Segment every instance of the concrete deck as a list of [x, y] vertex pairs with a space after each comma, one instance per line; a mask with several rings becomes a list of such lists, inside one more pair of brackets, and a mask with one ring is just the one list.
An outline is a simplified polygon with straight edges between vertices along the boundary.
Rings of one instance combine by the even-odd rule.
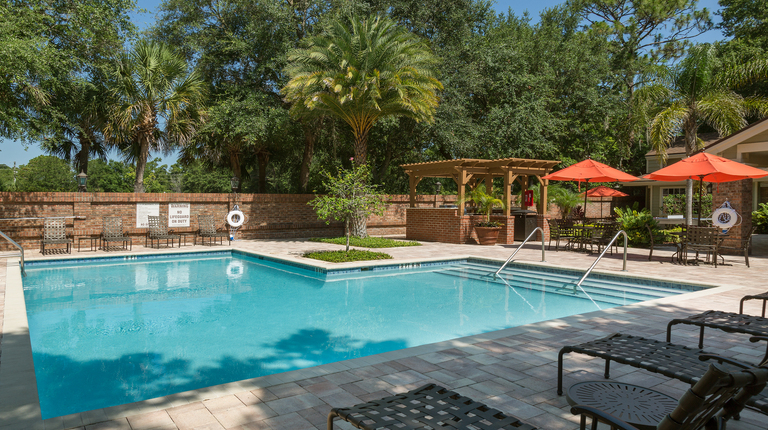
[[[18, 264], [12, 258], [0, 264], [0, 430], [23, 429], [282, 429], [289, 430], [324, 429], [327, 413], [332, 407], [347, 406], [405, 391], [433, 381], [545, 429], [577, 429], [578, 419], [570, 414], [566, 400], [555, 393], [557, 352], [561, 347], [621, 331], [663, 340], [668, 320], [710, 309], [738, 312], [739, 297], [768, 290], [765, 282], [768, 266], [765, 237], [755, 241], [756, 256], [750, 258], [751, 268], [745, 266], [743, 257], [726, 257], [726, 266], [682, 266], [669, 263], [671, 251], [654, 251], [654, 261], [647, 261], [648, 250], [629, 250], [628, 275], [712, 285], [708, 290], [432, 344], [202, 389], [150, 400], [41, 421]], [[386, 249], [398, 262], [473, 256], [504, 260], [514, 247], [425, 243], [420, 247]], [[295, 240], [235, 241], [234, 248], [307, 263], [300, 255], [307, 250], [342, 249], [338, 246]], [[764, 354], [765, 346], [750, 344], [746, 335], [726, 334], [710, 329], [704, 342], [707, 349], [754, 363]], [[651, 387], [678, 398], [688, 386], [651, 373], [614, 363], [611, 376], [616, 380]], [[547, 252], [547, 263], [540, 263], [540, 244], [531, 244], [518, 254], [517, 261], [585, 270], [596, 257], [571, 251]], [[576, 356], [565, 358], [566, 387], [579, 380], [602, 379], [603, 361]], [[767, 417], [747, 410], [740, 421], [729, 422], [729, 430], [765, 430]], [[676, 327], [673, 342], [694, 346], [698, 331]], [[615, 254], [602, 261], [597, 270], [609, 273], [621, 273], [621, 257]], [[748, 301], [745, 313], [759, 314], [760, 304]], [[75, 259], [103, 253], [73, 251]], [[342, 267], [355, 265], [308, 262], [324, 267]], [[138, 246], [133, 253], [158, 252]], [[31, 251], [26, 259], [44, 258]], [[203, 250], [199, 247], [183, 247], [182, 251]], [[340, 423], [337, 428], [353, 428]]]

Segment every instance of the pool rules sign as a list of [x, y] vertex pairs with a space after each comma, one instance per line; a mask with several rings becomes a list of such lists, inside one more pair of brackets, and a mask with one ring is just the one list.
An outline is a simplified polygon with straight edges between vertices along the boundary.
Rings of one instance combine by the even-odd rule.
[[168, 214], [168, 228], [179, 227], [190, 227], [190, 203], [169, 203]]

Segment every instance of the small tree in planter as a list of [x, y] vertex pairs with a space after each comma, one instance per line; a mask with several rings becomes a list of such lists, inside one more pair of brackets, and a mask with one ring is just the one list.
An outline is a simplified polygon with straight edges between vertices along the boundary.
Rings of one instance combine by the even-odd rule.
[[327, 172], [323, 172], [327, 179], [322, 185], [327, 189], [327, 195], [316, 195], [316, 198], [308, 203], [314, 208], [320, 218], [326, 220], [327, 225], [332, 220], [345, 221], [346, 252], [349, 252], [350, 222], [354, 216], [362, 216], [367, 217], [373, 214], [382, 215], [386, 206], [377, 190], [375, 185], [368, 185], [370, 173], [368, 165], [361, 165], [348, 170], [341, 171], [338, 176], [333, 176]]
[[475, 224], [475, 228], [478, 238], [478, 242], [482, 245], [491, 245], [495, 244], [500, 230], [501, 230], [502, 224], [498, 222], [491, 221], [490, 218], [494, 207], [504, 207], [504, 201], [490, 194], [486, 194], [484, 185], [480, 184], [473, 190], [469, 193], [465, 200], [473, 202], [479, 212], [486, 215], [486, 221]]

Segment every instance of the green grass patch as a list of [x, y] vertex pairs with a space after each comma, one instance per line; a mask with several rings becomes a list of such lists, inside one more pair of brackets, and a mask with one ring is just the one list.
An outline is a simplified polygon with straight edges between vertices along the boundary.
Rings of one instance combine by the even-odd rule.
[[[379, 237], [373, 237], [361, 238], [352, 236], [350, 239], [350, 246], [370, 248], [385, 248], [396, 247], [417, 246], [421, 246], [420, 242], [412, 241], [405, 241]], [[346, 237], [339, 237], [337, 238], [311, 238], [310, 241], [336, 244], [341, 245], [346, 245]]]
[[385, 253], [362, 250], [351, 250], [349, 252], [341, 251], [327, 251], [309, 252], [304, 254], [304, 257], [330, 262], [338, 263], [359, 261], [374, 260], [392, 259], [393, 257]]

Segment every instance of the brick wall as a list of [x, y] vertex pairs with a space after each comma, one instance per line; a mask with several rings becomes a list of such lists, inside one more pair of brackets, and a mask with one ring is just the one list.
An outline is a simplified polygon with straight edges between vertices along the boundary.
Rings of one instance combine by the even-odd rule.
[[742, 239], [746, 239], [752, 231], [752, 221], [751, 216], [753, 204], [753, 179], [747, 179], [745, 180], [714, 184], [712, 193], [713, 197], [713, 209], [719, 208], [727, 198], [733, 208], [742, 216], [742, 224], [732, 227], [729, 231], [728, 237], [724, 241], [723, 245], [731, 247], [739, 247]]
[[[481, 215], [470, 215], [458, 217], [458, 209], [418, 207], [419, 208], [406, 208], [406, 237], [410, 240], [417, 240], [460, 244], [477, 243], [477, 238], [473, 227], [478, 222], [484, 221], [485, 217]], [[497, 242], [501, 244], [510, 244], [514, 242], [514, 217], [492, 216], [491, 220], [503, 223]]]
[[[101, 234], [103, 216], [122, 216], [126, 233], [133, 238], [134, 245], [143, 244], [147, 229], [135, 227], [136, 203], [159, 203], [160, 215], [168, 218], [168, 203], [190, 203], [190, 227], [178, 227], [173, 230], [182, 233], [192, 233], [198, 229], [197, 215], [214, 215], [220, 222], [219, 228], [225, 228], [225, 219], [234, 202], [232, 194], [187, 194], [183, 193], [163, 194], [105, 193], [15, 193], [1, 192], [0, 197], [0, 218], [67, 217], [78, 216], [78, 219], [67, 218], [67, 233], [76, 237]], [[238, 238], [253, 239], [263, 239], [342, 236], [344, 223], [332, 222], [329, 226], [325, 221], [318, 219], [312, 207], [306, 204], [315, 197], [310, 195], [242, 194], [237, 196], [237, 203], [247, 217], [247, 223], [238, 230]], [[406, 209], [409, 205], [409, 196], [405, 195], [384, 196], [388, 205], [384, 215], [371, 217], [368, 222], [368, 233], [373, 235], [396, 234], [405, 234], [405, 219]], [[0, 221], [0, 229], [27, 249], [39, 249], [44, 220], [27, 220]], [[419, 196], [418, 202], [420, 206], [433, 206], [436, 196]], [[455, 200], [455, 196], [438, 196], [438, 204]], [[0, 241], [0, 250], [12, 249], [5, 241]]]

